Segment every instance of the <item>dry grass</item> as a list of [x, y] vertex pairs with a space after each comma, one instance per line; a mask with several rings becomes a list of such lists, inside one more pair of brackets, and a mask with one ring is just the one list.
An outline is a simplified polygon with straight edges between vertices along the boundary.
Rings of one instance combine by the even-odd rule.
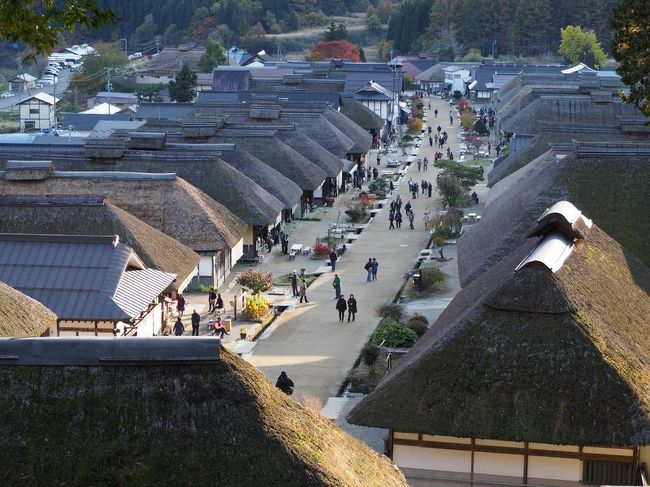
[[55, 325], [57, 317], [54, 313], [37, 301], [14, 289], [1, 282], [0, 283], [0, 337], [34, 337], [48, 334], [50, 327]]

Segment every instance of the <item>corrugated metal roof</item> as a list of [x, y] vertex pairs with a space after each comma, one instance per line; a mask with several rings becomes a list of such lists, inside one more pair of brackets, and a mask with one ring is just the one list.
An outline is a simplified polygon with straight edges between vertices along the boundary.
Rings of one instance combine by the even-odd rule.
[[152, 269], [137, 270], [128, 271], [124, 273], [117, 287], [114, 297], [114, 301], [131, 316], [136, 317], [143, 311], [146, 310], [150, 303], [165, 290], [176, 277], [177, 275]]
[[[160, 292], [169, 285], [175, 276], [157, 271], [138, 272], [145, 267], [129, 246], [115, 242], [114, 237], [106, 237], [0, 234], [0, 280], [37, 300], [56, 313], [60, 319], [80, 320], [127, 321], [139, 315]], [[135, 267], [139, 270], [126, 271], [127, 267]], [[140, 309], [135, 308], [142, 303]]]
[[5, 366], [96, 366], [101, 365], [105, 366], [130, 364], [145, 365], [157, 365], [161, 363], [213, 363], [219, 360], [220, 340], [215, 337], [183, 337], [119, 338], [111, 337], [75, 338], [0, 338], [0, 365]]

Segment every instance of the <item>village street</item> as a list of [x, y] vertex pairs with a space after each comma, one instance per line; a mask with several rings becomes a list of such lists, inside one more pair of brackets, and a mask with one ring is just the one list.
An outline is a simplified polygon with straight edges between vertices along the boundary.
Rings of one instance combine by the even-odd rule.
[[[367, 339], [380, 321], [375, 312], [376, 307], [393, 299], [403, 282], [403, 274], [412, 269], [419, 252], [428, 243], [429, 235], [424, 229], [423, 218], [425, 211], [440, 209], [435, 186], [437, 170], [431, 162], [428, 171], [418, 172], [416, 163], [410, 166], [407, 173], [396, 186], [395, 195], [400, 194], [405, 204], [409, 200], [408, 177], [418, 182], [425, 178], [434, 184], [433, 198], [419, 197], [411, 202], [415, 212], [415, 230], [409, 230], [406, 220], [401, 229], [388, 230], [388, 208], [384, 207], [362, 233], [356, 244], [349, 248], [337, 264], [336, 271], [342, 280], [342, 292], [346, 297], [352, 292], [358, 301], [359, 309], [356, 322], [338, 323], [332, 284], [334, 273], [330, 271], [320, 276], [308, 289], [309, 304], [297, 304], [277, 318], [269, 330], [260, 337], [251, 352], [242, 354], [244, 358], [257, 367], [274, 383], [280, 372], [284, 369], [296, 384], [296, 399], [300, 400], [307, 394], [314, 396], [324, 403], [328, 397], [336, 395], [340, 386]], [[449, 133], [449, 145], [455, 154], [459, 154], [458, 119], [455, 115], [455, 126], [449, 127], [449, 102], [432, 97], [427, 117], [434, 131], [438, 124]], [[328, 220], [336, 220], [338, 208], [329, 209], [321, 222], [298, 222], [290, 241], [313, 245], [316, 235], [326, 236]], [[303, 267], [314, 268], [314, 262], [303, 256], [289, 262], [287, 256], [278, 256], [277, 259], [266, 259], [261, 268], [279, 274]], [[370, 256], [376, 258], [380, 264], [377, 282], [366, 283], [366, 272], [363, 267]], [[433, 150], [424, 138], [418, 156], [433, 161]], [[369, 155], [368, 167], [375, 165], [376, 150]], [[387, 156], [383, 155], [380, 169], [385, 169]], [[439, 112], [438, 120], [433, 120], [433, 111], [437, 108]], [[281, 267], [272, 263], [278, 259], [282, 261]]]

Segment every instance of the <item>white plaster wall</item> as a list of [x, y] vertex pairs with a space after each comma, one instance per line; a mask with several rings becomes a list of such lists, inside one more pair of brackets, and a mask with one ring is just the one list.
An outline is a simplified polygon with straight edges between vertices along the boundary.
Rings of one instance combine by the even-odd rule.
[[213, 256], [209, 255], [210, 256], [202, 255], [199, 264], [199, 276], [204, 277], [208, 277], [212, 276], [213, 272]]
[[515, 455], [479, 452], [475, 452], [474, 470], [475, 474], [486, 474], [508, 476], [523, 478], [524, 461], [524, 457], [520, 455]]
[[447, 471], [452, 472], [470, 472], [471, 468], [471, 453], [467, 451], [442, 450], [431, 448], [424, 448], [400, 445], [394, 445], [393, 452], [393, 461], [400, 467]]
[[233, 266], [243, 255], [243, 248], [244, 242], [242, 237], [237, 243], [231, 250], [231, 260]]
[[581, 481], [582, 477], [582, 461], [575, 459], [568, 459], [545, 457], [541, 457], [529, 456], [528, 467], [528, 478], [537, 478], [572, 481]]

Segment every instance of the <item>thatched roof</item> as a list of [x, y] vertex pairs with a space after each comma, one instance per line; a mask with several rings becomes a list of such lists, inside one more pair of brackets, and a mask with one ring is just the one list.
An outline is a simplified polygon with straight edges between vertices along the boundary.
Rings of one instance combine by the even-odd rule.
[[53, 312], [37, 301], [0, 281], [0, 337], [30, 337], [41, 336], [49, 333], [50, 328], [56, 324], [57, 317]]
[[[274, 387], [259, 371], [238, 357], [222, 349], [217, 361], [182, 360], [177, 363], [152, 363], [148, 365], [36, 366], [0, 366], [0, 412], [3, 433], [0, 438], [0, 456], [5, 482], [36, 485], [49, 484], [105, 485], [109, 484], [259, 486], [367, 486], [406, 487], [406, 481], [394, 465], [326, 420], [309, 411]], [[165, 340], [190, 342], [187, 338]], [[136, 338], [123, 341], [133, 345]]]
[[372, 148], [372, 137], [367, 130], [366, 130], [342, 113], [329, 107], [322, 111], [322, 115], [343, 133], [348, 137], [354, 141], [354, 146], [347, 152], [357, 154], [365, 154]]
[[[645, 156], [617, 155], [621, 149], [613, 148], [613, 154], [608, 157], [579, 157], [571, 150], [554, 152], [549, 151], [493, 186], [490, 191], [486, 207], [482, 214], [481, 222], [463, 235], [459, 241], [459, 270], [462, 285], [466, 285], [523, 243], [531, 221], [558, 199], [568, 199], [598, 222], [600, 226], [647, 265], [650, 265], [650, 243], [646, 237], [650, 232], [650, 214], [647, 210], [647, 182], [650, 178], [650, 167]], [[563, 159], [557, 160], [556, 156], [567, 155]]]
[[343, 168], [343, 164], [339, 158], [317, 143], [300, 130], [277, 130], [276, 137], [322, 169], [328, 177], [335, 178], [339, 175]]
[[512, 133], [535, 134], [540, 130], [540, 122], [563, 123], [576, 123], [597, 126], [610, 126], [617, 125], [618, 117], [630, 117], [638, 113], [632, 106], [619, 100], [612, 99], [613, 93], [608, 104], [599, 101], [590, 95], [548, 96], [542, 96], [503, 120], [500, 127], [503, 131]]
[[365, 130], [379, 130], [384, 126], [385, 122], [380, 116], [353, 98], [349, 97], [344, 97], [340, 112]]
[[214, 140], [218, 142], [234, 143], [238, 147], [248, 152], [293, 181], [303, 190], [312, 191], [318, 188], [324, 181], [327, 175], [321, 168], [284, 143], [275, 136], [275, 130], [262, 130], [241, 126], [234, 128], [219, 129]]
[[564, 264], [555, 273], [540, 262], [531, 262], [514, 273], [516, 266], [540, 241], [530, 240], [511, 252], [507, 257], [461, 291], [427, 333], [384, 379], [374, 391], [352, 411], [348, 419], [357, 424], [425, 434], [558, 444], [605, 446], [630, 446], [648, 444], [650, 440], [650, 384], [647, 379], [647, 369], [650, 362], [650, 335], [647, 331], [647, 317], [650, 312], [650, 299], [642, 287], [650, 282], [650, 271], [594, 224], [585, 241], [578, 241]]
[[223, 151], [221, 158], [240, 172], [252, 180], [283, 203], [285, 208], [289, 209], [300, 203], [302, 195], [302, 189], [290, 179], [275, 169], [266, 164], [246, 151], [235, 146], [235, 149], [231, 151]]
[[178, 283], [184, 283], [195, 274], [200, 258], [196, 253], [189, 248], [100, 197], [86, 197], [19, 196], [15, 197], [0, 197], [0, 233], [62, 234], [71, 235], [118, 235], [121, 242], [131, 247], [148, 267], [177, 275]]
[[[128, 173], [113, 171], [90, 171], [87, 163], [81, 162], [77, 164], [86, 171], [56, 171], [47, 179], [32, 181], [16, 181], [4, 179], [4, 173], [0, 173], [0, 196], [21, 195], [97, 195], [105, 197], [112, 203], [179, 242], [196, 251], [210, 251], [232, 248], [240, 241], [246, 230], [246, 224], [223, 206], [195, 187], [173, 174]], [[104, 169], [116, 167], [104, 165]]]

